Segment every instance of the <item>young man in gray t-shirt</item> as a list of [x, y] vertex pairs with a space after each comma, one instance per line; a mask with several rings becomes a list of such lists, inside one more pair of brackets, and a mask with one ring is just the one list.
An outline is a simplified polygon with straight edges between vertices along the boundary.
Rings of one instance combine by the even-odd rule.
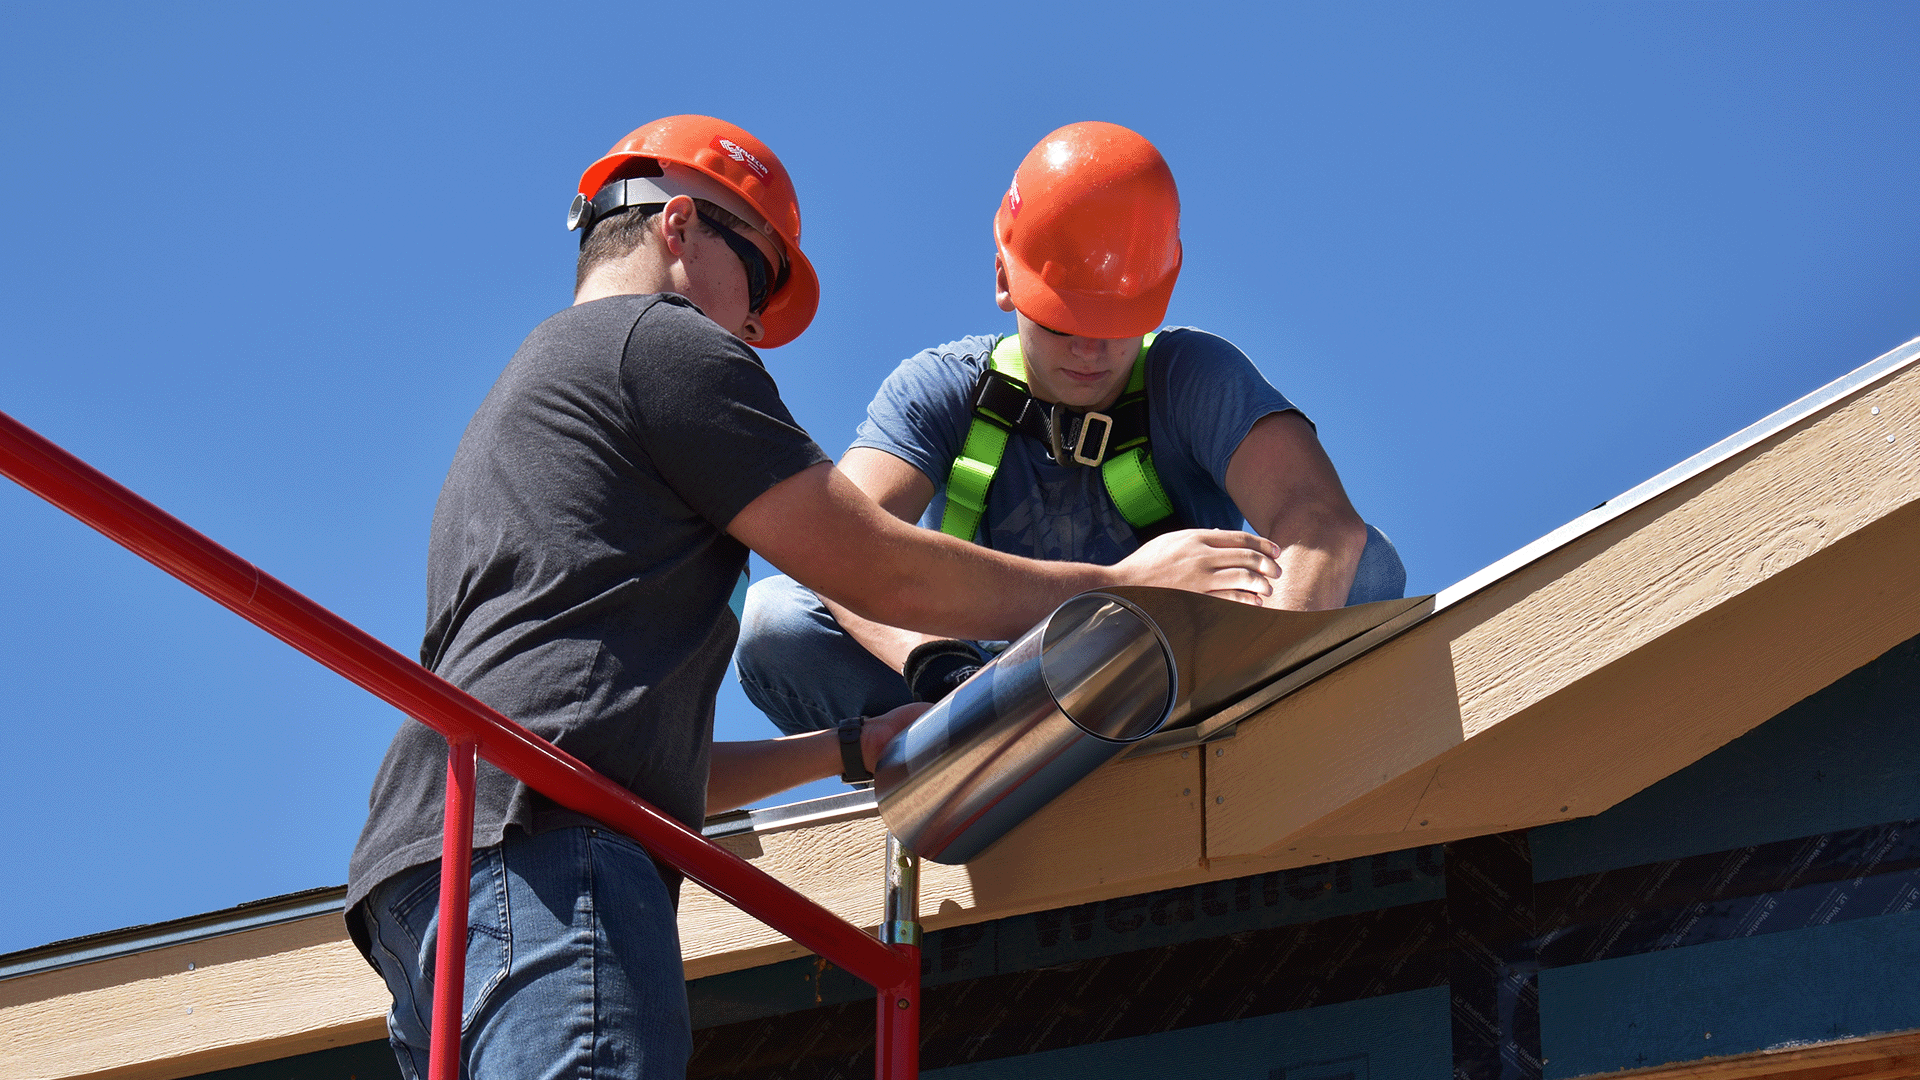
[[[584, 228], [574, 305], [535, 328], [482, 404], [462, 439], [433, 517], [423, 663], [685, 824], [851, 766], [835, 732], [719, 746], [711, 742], [714, 698], [739, 627], [727, 605], [752, 548], [786, 572], [872, 617], [941, 634], [1015, 636], [1072, 593], [1114, 584], [1147, 582], [1256, 597], [1272, 590], [1272, 545], [1224, 531], [1169, 535], [1112, 569], [1028, 561], [913, 528], [889, 515], [835, 469], [790, 416], [749, 342], [777, 347], [802, 333], [817, 306], [818, 281], [800, 246], [798, 201], [779, 159], [744, 130], [708, 117], [670, 117], [637, 130], [584, 174], [569, 226]], [[676, 881], [634, 844], [482, 763], [478, 770], [461, 1071], [471, 1077], [683, 1075], [690, 1040], [673, 909]], [[383, 760], [349, 870], [348, 927], [395, 997], [389, 1031], [404, 1074], [426, 1071], [446, 749], [438, 735], [408, 719]], [[919, 709], [907, 706], [865, 723], [850, 751], [865, 767]]]

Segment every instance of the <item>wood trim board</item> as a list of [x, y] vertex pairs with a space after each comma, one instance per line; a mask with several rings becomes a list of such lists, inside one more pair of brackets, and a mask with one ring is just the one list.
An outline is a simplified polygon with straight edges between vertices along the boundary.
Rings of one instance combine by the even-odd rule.
[[1920, 496], [1920, 367], [1909, 367], [1820, 411], [1477, 593], [1244, 722], [1223, 761], [1209, 761], [1208, 857], [1214, 859], [1280, 855], [1337, 858], [1595, 814], [1704, 755], [1920, 630], [1914, 504]]
[[348, 940], [339, 914], [330, 914], [0, 981], [0, 1076], [18, 1080], [86, 1077], [90, 1080], [167, 1080], [385, 1037], [386, 987]]
[[1899, 1034], [1843, 1040], [1809, 1046], [1791, 1047], [1675, 1065], [1605, 1074], [1619, 1080], [1915, 1080], [1920, 1077], [1920, 1031]]
[[[1202, 748], [1190, 748], [1105, 766], [964, 867], [922, 862], [921, 910], [928, 929], [1134, 892], [1141, 882], [1183, 883], [1202, 872]], [[875, 811], [864, 816], [820, 826], [730, 838], [721, 843], [856, 925], [875, 927], [881, 916], [884, 827]], [[804, 955], [806, 950], [689, 881], [681, 892], [680, 931], [689, 979]]]

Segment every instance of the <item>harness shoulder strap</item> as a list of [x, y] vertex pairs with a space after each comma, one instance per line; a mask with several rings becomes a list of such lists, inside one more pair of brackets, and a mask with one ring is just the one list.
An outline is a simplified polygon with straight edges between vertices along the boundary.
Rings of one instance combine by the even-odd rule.
[[[1146, 425], [1141, 424], [1138, 437], [1112, 450], [1102, 466], [1102, 478], [1110, 497], [1124, 518], [1145, 538], [1165, 530], [1151, 528], [1172, 518], [1173, 507], [1153, 466]], [[1146, 357], [1158, 334], [1145, 335], [1126, 387], [1113, 409], [1115, 413], [1134, 407], [1146, 412]]]
[[[989, 409], [981, 399], [985, 395], [977, 391], [971, 423], [960, 453], [953, 463], [946, 489], [947, 500], [941, 523], [941, 531], [967, 541], [974, 541], [984, 512], [988, 490], [1004, 453], [1014, 417], [1004, 417]], [[997, 341], [989, 359], [989, 370], [1012, 382], [1020, 395], [1026, 395], [1025, 370], [1017, 336], [1009, 335]], [[993, 384], [991, 380], [983, 380], [982, 391]]]
[[1024, 389], [1026, 383], [1026, 375], [1024, 361], [1017, 335], [1005, 335], [998, 340], [989, 357], [990, 368], [1020, 383]]

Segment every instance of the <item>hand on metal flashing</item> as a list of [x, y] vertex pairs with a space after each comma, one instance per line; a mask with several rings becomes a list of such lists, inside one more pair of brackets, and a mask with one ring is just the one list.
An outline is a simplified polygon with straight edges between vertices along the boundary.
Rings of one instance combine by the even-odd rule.
[[865, 723], [861, 733], [861, 748], [864, 760], [869, 772], [873, 771], [886, 745], [914, 720], [931, 707], [928, 703], [914, 702], [899, 707], [879, 716], [870, 718]]
[[1272, 593], [1282, 569], [1277, 561], [1279, 550], [1271, 541], [1251, 533], [1235, 530], [1181, 530], [1154, 538], [1114, 567], [1122, 584], [1150, 585], [1211, 594], [1258, 606]]

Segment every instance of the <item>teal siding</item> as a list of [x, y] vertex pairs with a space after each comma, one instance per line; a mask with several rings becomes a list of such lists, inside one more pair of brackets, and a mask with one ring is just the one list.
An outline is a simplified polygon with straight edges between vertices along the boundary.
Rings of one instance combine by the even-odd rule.
[[1920, 817], [1920, 641], [1919, 637], [1897, 647], [1690, 766], [1595, 817], [1536, 828], [1530, 834], [1537, 880], [1543, 881], [1790, 838]]
[[401, 1080], [401, 1075], [392, 1050], [387, 1042], [382, 1040], [331, 1048], [302, 1055], [199, 1075], [192, 1080]]
[[1542, 1040], [1547, 1080], [1674, 1063], [1785, 1046], [1920, 1028], [1920, 913], [1908, 912], [1829, 926], [1661, 951], [1544, 971], [1539, 976]]
[[1445, 1080], [1451, 1073], [1448, 997], [1444, 987], [1178, 1030], [1151, 1036], [1128, 1038], [924, 1072], [925, 1080], [1167, 1080], [1189, 1077], [1211, 1080]]

